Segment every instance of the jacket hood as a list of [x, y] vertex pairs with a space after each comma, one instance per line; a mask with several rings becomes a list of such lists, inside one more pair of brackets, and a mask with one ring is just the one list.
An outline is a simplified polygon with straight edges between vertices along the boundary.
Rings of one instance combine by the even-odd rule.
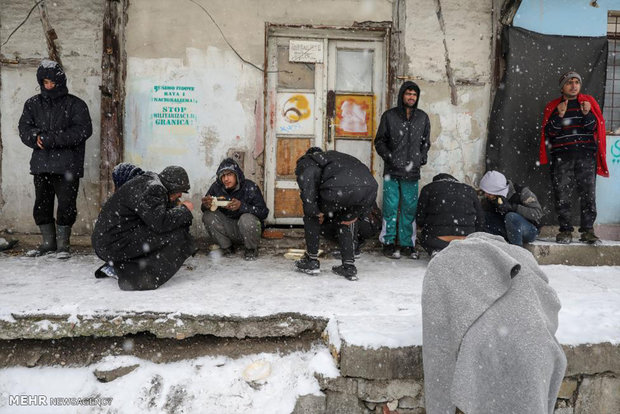
[[509, 189], [508, 183], [506, 177], [501, 173], [497, 171], [492, 170], [485, 173], [480, 182], [479, 187], [485, 192], [489, 194], [503, 196], [501, 197], [506, 197]]
[[113, 181], [116, 189], [120, 188], [124, 184], [128, 181], [137, 176], [144, 174], [144, 172], [141, 168], [134, 165], [130, 163], [120, 163], [114, 167], [112, 174]]
[[225, 158], [220, 164], [217, 170], [217, 181], [220, 185], [224, 186], [223, 182], [221, 181], [221, 177], [224, 173], [228, 172], [232, 172], [236, 174], [237, 180], [237, 185], [235, 188], [235, 190], [239, 189], [245, 179], [244, 173], [243, 172], [235, 160], [231, 158]]
[[397, 101], [398, 108], [404, 111], [406, 110], [403, 101], [403, 96], [406, 90], [411, 89], [415, 90], [418, 96], [418, 97], [414, 105], [413, 110], [416, 110], [420, 101], [420, 89], [418, 85], [414, 82], [410, 81], [405, 81], [401, 86], [398, 95], [398, 103]]
[[158, 175], [162, 183], [166, 188], [169, 194], [181, 192], [186, 193], [190, 190], [189, 178], [187, 173], [182, 167], [178, 166], [168, 166], [160, 173]]
[[458, 182], [458, 180], [454, 177], [449, 174], [445, 173], [440, 173], [433, 177], [433, 182], [440, 181], [447, 181]]
[[[44, 97], [55, 98], [69, 94], [66, 84], [67, 81], [65, 72], [57, 62], [47, 59], [43, 59], [40, 64], [37, 70], [37, 80], [40, 87], [41, 93]], [[44, 78], [52, 81], [56, 84], [55, 88], [51, 90], [45, 90], [43, 83]]]

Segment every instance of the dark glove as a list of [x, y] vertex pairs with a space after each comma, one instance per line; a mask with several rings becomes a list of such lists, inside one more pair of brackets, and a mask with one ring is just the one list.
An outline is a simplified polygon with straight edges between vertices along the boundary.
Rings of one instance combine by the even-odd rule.
[[421, 166], [423, 166], [427, 164], [427, 156], [425, 155], [421, 157]]
[[498, 213], [504, 215], [508, 213], [508, 212], [512, 212], [516, 210], [516, 205], [512, 203], [511, 203], [504, 197], [498, 196], [495, 201], [494, 203], [496, 209]]

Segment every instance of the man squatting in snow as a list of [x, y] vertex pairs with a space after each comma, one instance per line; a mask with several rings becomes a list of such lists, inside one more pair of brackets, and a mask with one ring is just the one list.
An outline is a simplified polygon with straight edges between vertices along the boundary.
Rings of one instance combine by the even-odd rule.
[[[84, 174], [85, 141], [92, 135], [92, 126], [88, 108], [84, 101], [68, 92], [66, 75], [58, 63], [44, 58], [37, 70], [37, 78], [40, 88], [40, 93], [28, 99], [25, 103], [18, 127], [21, 141], [33, 150], [30, 162], [30, 173], [34, 176], [35, 198], [33, 213], [34, 219], [42, 234], [42, 243], [36, 248], [26, 253], [26, 256], [38, 256], [57, 251], [56, 258], [65, 259], [69, 258], [71, 228], [76, 221], [77, 213], [76, 201], [79, 187], [79, 180]], [[53, 211], [56, 198], [58, 203], [55, 221]]]
[[320, 265], [318, 257], [321, 224], [326, 216], [338, 223], [338, 238], [341, 255], [342, 265], [332, 267], [333, 272], [350, 280], [357, 280], [357, 270], [354, 264], [354, 242], [357, 237], [357, 222], [359, 218], [368, 215], [376, 199], [378, 184], [368, 169], [363, 163], [353, 156], [336, 151], [324, 151], [317, 147], [313, 147], [297, 160], [295, 173], [300, 190], [304, 214], [303, 218], [306, 244], [306, 252], [303, 258], [295, 262], [296, 270], [313, 275], [320, 273]]
[[486, 232], [504, 237], [511, 244], [521, 246], [525, 243], [529, 243], [535, 240], [539, 233], [540, 221], [543, 215], [543, 210], [536, 196], [529, 188], [515, 184], [498, 171], [487, 171], [480, 181], [480, 190], [485, 193], [482, 205], [485, 212]]
[[180, 197], [190, 189], [189, 179], [185, 170], [178, 166], [167, 166], [161, 173], [145, 172], [141, 174], [132, 167], [123, 167], [123, 172], [115, 170], [118, 174], [127, 175], [125, 183], [115, 180], [116, 191], [104, 204], [96, 222], [92, 236], [92, 244], [97, 256], [107, 262], [96, 271], [96, 277], [117, 277], [119, 286], [122, 290], [150, 290], [155, 289], [167, 282], [179, 269], [185, 260], [197, 251], [189, 229], [193, 219], [193, 204], [189, 201], [180, 201]]
[[417, 227], [421, 230], [419, 240], [423, 248], [431, 255], [445, 248], [452, 240], [463, 239], [468, 235], [477, 231], [484, 231], [484, 214], [478, 197], [474, 188], [464, 183], [459, 182], [456, 178], [448, 174], [443, 173], [435, 176], [432, 182], [424, 186], [420, 193], [416, 216]]
[[[217, 178], [202, 199], [203, 222], [208, 236], [216, 242], [223, 250], [224, 256], [231, 257], [235, 252], [235, 244], [240, 244], [244, 246], [244, 260], [255, 260], [258, 256], [258, 248], [265, 219], [269, 212], [260, 189], [252, 180], [246, 179], [240, 166], [231, 158], [226, 158], [219, 166], [216, 173]], [[219, 198], [228, 201], [226, 205], [212, 209], [214, 201]]]
[[592, 96], [581, 93], [582, 78], [577, 72], [571, 71], [561, 76], [559, 83], [562, 96], [548, 103], [545, 107], [542, 126], [540, 146], [540, 164], [546, 164], [548, 160], [547, 151], [551, 154], [551, 176], [556, 210], [560, 227], [556, 239], [556, 243], [567, 244], [572, 241], [571, 208], [574, 187], [576, 187], [580, 202], [580, 241], [592, 244], [600, 241], [594, 232], [593, 227], [597, 215], [595, 193], [597, 174], [605, 177], [609, 176], [606, 160], [606, 133], [604, 119], [599, 105]]

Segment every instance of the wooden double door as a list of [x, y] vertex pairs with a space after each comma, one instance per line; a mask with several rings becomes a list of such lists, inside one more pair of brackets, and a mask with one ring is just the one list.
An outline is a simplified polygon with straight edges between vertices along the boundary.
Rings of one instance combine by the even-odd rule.
[[303, 211], [294, 172], [297, 159], [309, 148], [314, 146], [329, 150], [333, 149], [353, 155], [366, 164], [380, 183], [381, 161], [374, 150], [373, 140], [386, 100], [386, 55], [387, 33], [380, 31], [361, 31], [314, 29], [277, 28], [269, 31], [267, 46], [266, 96], [265, 197], [270, 213], [267, 222], [271, 224], [302, 224]]

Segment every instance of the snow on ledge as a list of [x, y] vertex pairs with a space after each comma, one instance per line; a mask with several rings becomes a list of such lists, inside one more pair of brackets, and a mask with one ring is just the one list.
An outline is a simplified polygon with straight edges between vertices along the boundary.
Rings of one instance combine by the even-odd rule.
[[[341, 341], [366, 348], [415, 346], [422, 344], [421, 291], [427, 260], [391, 260], [374, 253], [365, 253], [357, 263], [360, 280], [352, 283], [328, 270], [339, 262], [329, 259], [321, 260], [322, 273], [314, 278], [293, 271], [292, 262], [280, 256], [261, 256], [254, 262], [226, 258], [216, 259], [200, 255], [190, 260], [168, 283], [156, 291], [138, 292], [121, 292], [113, 279], [95, 279], [93, 273], [101, 262], [92, 255], [73, 257], [64, 263], [52, 257], [32, 258], [1, 256], [0, 277], [0, 320], [10, 324], [21, 315], [48, 315], [67, 316], [76, 324], [89, 319], [94, 325], [102, 315], [116, 315], [135, 324], [141, 313], [168, 315], [164, 318], [181, 330], [185, 322], [179, 315], [261, 318], [289, 312], [330, 321], [329, 336], [337, 348]], [[542, 267], [562, 301], [557, 336], [561, 344], [571, 345], [608, 342], [620, 345], [620, 266], [585, 267], [555, 265]], [[38, 329], [54, 329], [52, 324], [40, 323]]]

